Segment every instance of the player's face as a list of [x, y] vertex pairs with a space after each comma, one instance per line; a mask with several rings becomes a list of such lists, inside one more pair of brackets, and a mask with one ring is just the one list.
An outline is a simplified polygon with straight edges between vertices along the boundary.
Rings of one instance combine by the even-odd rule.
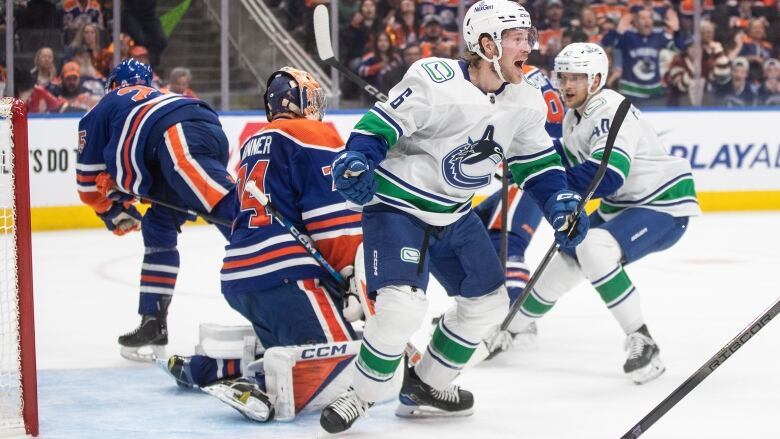
[[535, 37], [535, 31], [527, 29], [512, 29], [503, 33], [501, 42], [502, 48], [502, 55], [499, 61], [502, 74], [506, 81], [515, 84], [520, 83], [523, 79], [523, 74], [522, 69], [523, 63], [527, 60], [534, 43]]
[[556, 73], [559, 90], [565, 104], [569, 108], [579, 108], [584, 104], [588, 97], [588, 75], [583, 73], [568, 73], [563, 72]]

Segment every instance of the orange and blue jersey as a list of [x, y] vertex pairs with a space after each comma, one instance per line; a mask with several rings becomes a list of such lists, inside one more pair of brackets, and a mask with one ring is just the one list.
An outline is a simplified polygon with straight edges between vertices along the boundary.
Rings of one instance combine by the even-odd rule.
[[146, 86], [128, 86], [110, 92], [90, 111], [79, 121], [77, 171], [78, 190], [81, 200], [101, 213], [109, 209], [112, 204], [97, 191], [96, 180], [98, 173], [107, 172], [124, 191], [143, 196], [152, 196], [152, 173], [147, 163], [157, 160], [155, 156], [156, 150], [165, 140], [164, 147], [171, 149], [171, 155], [185, 171], [191, 170], [190, 180], [196, 194], [203, 192], [203, 197], [212, 204], [204, 203], [204, 208], [209, 212], [219, 197], [209, 197], [209, 193], [216, 191], [223, 195], [227, 192], [224, 182], [212, 184], [207, 177], [202, 178], [198, 163], [192, 159], [180, 131], [180, 123], [186, 121], [202, 121], [219, 126], [217, 114], [204, 102], [178, 95], [165, 94]]
[[97, 24], [101, 28], [103, 28], [103, 18], [100, 3], [96, 0], [88, 0], [86, 7], [82, 8], [78, 0], [67, 0], [62, 3], [62, 11], [63, 25], [65, 29], [72, 27], [72, 23], [77, 22], [82, 25], [84, 24], [84, 19], [79, 17], [85, 16], [89, 18], [89, 22]]
[[241, 293], [275, 288], [283, 284], [310, 279], [327, 278], [327, 274], [289, 232], [284, 226], [278, 223], [244, 187], [247, 181], [253, 181], [270, 199], [275, 208], [301, 232], [311, 237], [324, 258], [337, 270], [353, 263], [356, 249], [362, 239], [361, 214], [348, 209], [342, 196], [334, 189], [329, 167], [336, 155], [344, 149], [344, 142], [332, 126], [321, 122], [304, 119], [274, 121], [246, 140], [242, 147], [236, 193], [237, 213], [221, 274], [223, 293]]

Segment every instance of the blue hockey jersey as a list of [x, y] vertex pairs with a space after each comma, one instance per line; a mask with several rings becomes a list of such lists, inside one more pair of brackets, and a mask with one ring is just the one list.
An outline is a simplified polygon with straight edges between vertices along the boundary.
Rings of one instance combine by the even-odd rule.
[[223, 293], [241, 293], [272, 288], [286, 282], [323, 277], [328, 275], [287, 230], [267, 213], [264, 207], [243, 188], [250, 179], [269, 197], [274, 207], [300, 231], [311, 237], [324, 258], [337, 270], [353, 263], [356, 249], [362, 239], [361, 214], [347, 209], [345, 199], [335, 190], [330, 173], [330, 166], [336, 155], [344, 149], [344, 142], [332, 126], [321, 122], [304, 119], [274, 121], [248, 139], [242, 147], [236, 194], [238, 207], [232, 235], [227, 246], [221, 276]]
[[217, 115], [205, 102], [175, 94], [164, 94], [157, 90], [146, 86], [130, 86], [117, 89], [104, 96], [97, 105], [80, 120], [78, 134], [77, 179], [80, 199], [101, 214], [111, 207], [111, 202], [100, 195], [96, 187], [97, 174], [107, 171], [124, 191], [139, 195], [150, 195], [152, 179], [146, 160], [152, 157], [155, 147], [160, 143], [167, 128], [185, 120], [204, 120], [220, 125]]

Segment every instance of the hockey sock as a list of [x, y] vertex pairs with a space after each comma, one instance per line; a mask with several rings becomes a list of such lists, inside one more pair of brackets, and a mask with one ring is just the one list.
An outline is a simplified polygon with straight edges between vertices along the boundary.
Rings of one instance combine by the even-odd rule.
[[511, 303], [515, 302], [524, 290], [530, 277], [530, 273], [526, 264], [521, 260], [517, 261], [511, 259], [507, 261], [506, 276], [506, 285]]
[[506, 290], [503, 286], [497, 290], [484, 296], [475, 298], [455, 297], [456, 305], [448, 310], [439, 321], [426, 351], [421, 360], [416, 367], [416, 371], [422, 381], [438, 390], [443, 390], [454, 380], [468, 361], [485, 335], [491, 328], [500, 323], [502, 318], [506, 315], [509, 302]]
[[362, 400], [372, 402], [383, 400], [393, 389], [391, 380], [402, 359], [405, 345], [413, 333], [418, 329], [427, 309], [427, 301], [423, 290], [409, 286], [393, 285], [380, 288], [378, 292], [375, 307], [375, 315], [367, 321], [359, 354], [356, 363], [356, 371], [354, 381], [354, 388]]
[[237, 378], [241, 376], [241, 361], [237, 359], [214, 359], [206, 356], [198, 355], [193, 355], [190, 360], [190, 368], [194, 382], [200, 387], [209, 385], [219, 380], [226, 379]]
[[625, 272], [622, 266], [618, 265], [616, 268], [606, 275], [592, 282], [604, 302], [618, 322], [625, 333], [629, 334], [635, 331], [643, 325], [639, 296], [632, 282]]
[[140, 289], [139, 314], [144, 315], [151, 315], [156, 314], [160, 311], [159, 304], [160, 295], [173, 295], [178, 272], [180, 259], [178, 250], [175, 248], [161, 248], [147, 247], [145, 250], [140, 279]]

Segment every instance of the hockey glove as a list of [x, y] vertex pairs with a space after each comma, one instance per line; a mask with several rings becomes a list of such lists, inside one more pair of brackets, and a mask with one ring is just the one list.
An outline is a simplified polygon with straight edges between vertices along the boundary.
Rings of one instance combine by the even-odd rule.
[[140, 230], [142, 216], [134, 206], [128, 203], [113, 203], [111, 209], [103, 213], [97, 214], [104, 222], [108, 230], [112, 231], [116, 235], [121, 236], [129, 232]]
[[[559, 245], [564, 248], [576, 247], [584, 239], [589, 227], [589, 219], [587, 215], [584, 211], [579, 215], [577, 220], [572, 224], [574, 220], [573, 215], [578, 205], [582, 198], [578, 193], [570, 190], [560, 190], [551, 196], [546, 202], [544, 208], [545, 217], [555, 230], [555, 238]], [[569, 232], [571, 228], [575, 228], [570, 238]]]
[[96, 185], [98, 192], [108, 199], [109, 199], [118, 203], [133, 201], [134, 197], [119, 190], [113, 177], [108, 172], [101, 172], [96, 178]]
[[373, 164], [363, 153], [355, 151], [347, 151], [337, 156], [332, 165], [332, 174], [335, 186], [338, 191], [345, 199], [359, 205], [363, 205], [372, 199], [376, 189], [376, 183], [373, 177]]

